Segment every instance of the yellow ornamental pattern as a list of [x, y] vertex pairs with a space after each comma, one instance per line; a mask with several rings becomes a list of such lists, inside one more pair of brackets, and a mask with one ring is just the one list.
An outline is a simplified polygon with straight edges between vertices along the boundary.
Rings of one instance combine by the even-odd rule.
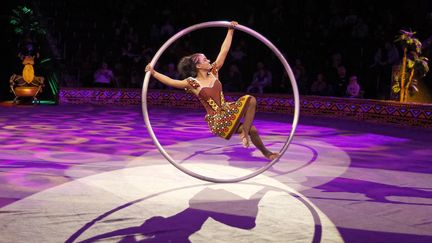
[[207, 101], [207, 102], [214, 111], [218, 111], [219, 109], [219, 107], [216, 103], [212, 98], [209, 98]]
[[214, 101], [210, 99], [207, 101], [209, 104], [216, 112], [215, 114], [207, 114], [205, 118], [208, 123], [209, 127], [213, 134], [229, 140], [232, 135], [237, 129], [244, 112], [244, 109], [248, 103], [250, 97], [249, 95], [245, 95], [235, 102], [230, 102], [226, 103], [221, 97], [221, 102], [223, 105], [223, 109], [218, 109], [219, 107], [215, 102], [215, 108], [211, 105]]
[[221, 96], [221, 106], [224, 107], [226, 102], [225, 101], [224, 96], [222, 90], [220, 94]]
[[28, 64], [26, 66], [25, 64], [23, 71], [23, 75], [22, 75], [24, 80], [28, 83], [31, 83], [34, 79], [35, 75], [34, 77], [34, 69], [32, 65]]

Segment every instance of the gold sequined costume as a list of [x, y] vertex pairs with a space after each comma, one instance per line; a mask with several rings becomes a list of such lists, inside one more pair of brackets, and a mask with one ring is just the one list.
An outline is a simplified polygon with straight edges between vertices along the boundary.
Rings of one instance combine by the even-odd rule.
[[[248, 103], [251, 97], [250, 95], [244, 95], [234, 102], [226, 102], [222, 90], [222, 85], [216, 75], [215, 78], [214, 86], [208, 87], [201, 87], [195, 78], [189, 78], [188, 81], [191, 88], [196, 89], [201, 88], [198, 94], [198, 98], [205, 108], [207, 113], [205, 119], [207, 122], [212, 133], [226, 139], [230, 139], [233, 133], [235, 133], [240, 124], [240, 121], [243, 117]], [[212, 74], [216, 74], [217, 71], [212, 70]]]

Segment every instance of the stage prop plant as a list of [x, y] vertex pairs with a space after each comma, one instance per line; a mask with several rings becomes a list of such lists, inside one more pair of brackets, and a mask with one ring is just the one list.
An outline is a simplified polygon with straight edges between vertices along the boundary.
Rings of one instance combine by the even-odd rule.
[[399, 44], [402, 48], [403, 52], [403, 56], [402, 61], [400, 65], [400, 69], [398, 73], [394, 78], [394, 83], [392, 87], [392, 91], [397, 94], [399, 92], [399, 98], [400, 102], [407, 102], [408, 95], [412, 95], [418, 91], [418, 83], [427, 73], [429, 71], [428, 60], [426, 57], [421, 56], [422, 47], [422, 43], [418, 39], [414, 37], [415, 32], [400, 30], [400, 35], [396, 38], [395, 42]]
[[20, 97], [33, 97], [33, 101], [37, 101], [36, 96], [41, 91], [44, 84], [44, 78], [35, 76], [35, 72], [33, 66], [35, 63], [35, 58], [40, 57], [35, 39], [39, 36], [46, 34], [46, 30], [42, 27], [38, 18], [31, 9], [26, 6], [19, 6], [12, 10], [12, 14], [9, 21], [13, 28], [14, 33], [16, 34], [19, 48], [18, 55], [21, 60], [24, 67], [21, 75], [13, 74], [10, 79], [11, 92], [13, 92], [15, 96], [14, 103]]

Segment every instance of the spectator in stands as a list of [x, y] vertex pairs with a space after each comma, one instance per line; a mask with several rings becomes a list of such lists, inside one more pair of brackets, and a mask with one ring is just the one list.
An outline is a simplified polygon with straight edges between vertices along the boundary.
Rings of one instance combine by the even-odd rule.
[[293, 71], [296, 81], [297, 82], [300, 94], [305, 95], [307, 95], [309, 90], [308, 91], [309, 87], [306, 74], [306, 70], [304, 66], [303, 65], [301, 60], [297, 58], [296, 60], [295, 58], [295, 66], [293, 67]]
[[348, 82], [347, 70], [346, 70], [345, 66], [339, 66], [337, 70], [338, 74], [338, 78], [337, 76], [336, 80], [332, 80], [332, 87], [334, 91], [334, 95], [338, 97], [344, 97], [345, 95], [345, 93]]
[[357, 76], [353, 75], [349, 77], [349, 83], [346, 89], [346, 97], [351, 98], [359, 98], [360, 96], [360, 85], [358, 84], [358, 80]]
[[[164, 73], [165, 75], [174, 79], [179, 79], [179, 74], [174, 63], [173, 62], [169, 62], [163, 69], [164, 69]], [[163, 87], [161, 88], [165, 88], [162, 83], [158, 82], [157, 83]], [[166, 88], [171, 89], [173, 88], [169, 86]]]
[[244, 86], [243, 81], [242, 75], [240, 71], [238, 66], [234, 63], [232, 63], [229, 67], [228, 75], [224, 76], [224, 87], [227, 91], [236, 92], [242, 91]]
[[175, 78], [173, 79], [178, 79], [179, 77], [179, 75], [176, 69], [176, 67], [174, 63], [173, 62], [169, 62], [171, 63], [167, 63], [169, 64], [167, 65], [165, 74], [170, 77]]
[[253, 78], [251, 84], [247, 87], [247, 92], [254, 93], [258, 93], [262, 94], [263, 93], [265, 88], [271, 86], [272, 82], [272, 74], [265, 66], [263, 62], [258, 62], [257, 64], [257, 68], [254, 74], [253, 73]]
[[331, 85], [333, 85], [333, 90], [335, 90], [335, 82], [338, 78], [339, 77], [338, 70], [340, 66], [343, 66], [343, 58], [341, 54], [342, 53], [336, 52], [332, 54], [330, 58], [330, 64], [328, 68], [325, 73], [327, 80], [329, 80]]
[[374, 93], [373, 97], [380, 99], [385, 99], [389, 98], [391, 82], [392, 69], [394, 65], [398, 65], [400, 60], [399, 57], [399, 53], [395, 45], [388, 41], [382, 46], [378, 47], [374, 55], [374, 63], [370, 67], [370, 71], [373, 75], [373, 87], [367, 87], [369, 91]]
[[234, 48], [234, 50], [230, 52], [230, 55], [232, 59], [232, 62], [236, 63], [238, 65], [242, 63], [244, 59], [247, 55], [244, 49], [245, 44], [243, 43], [242, 43], [238, 45]]
[[329, 96], [333, 95], [332, 87], [326, 81], [325, 77], [323, 73], [318, 73], [315, 80], [313, 82], [311, 86], [311, 94], [314, 95], [325, 96]]
[[368, 73], [370, 74], [369, 81], [364, 88], [366, 89], [366, 93], [368, 94], [368, 98], [377, 98], [382, 95], [380, 93], [379, 95], [383, 83], [385, 79], [385, 75], [384, 73], [386, 62], [386, 57], [383, 46], [379, 45], [376, 49], [373, 58], [373, 63], [369, 67]]
[[386, 61], [389, 66], [398, 65], [399, 63], [399, 52], [394, 43], [389, 41], [387, 41], [384, 46], [385, 49], [387, 53], [387, 59]]
[[292, 94], [292, 90], [291, 81], [289, 77], [287, 72], [284, 70], [281, 75], [278, 81], [276, 78], [273, 83], [273, 86], [276, 93], [283, 94], [289, 93]]
[[386, 99], [390, 98], [389, 96], [391, 88], [392, 73], [393, 67], [393, 66], [398, 65], [400, 61], [399, 52], [394, 43], [390, 41], [388, 41], [384, 44], [384, 48], [386, 53], [386, 57], [384, 65], [384, 76], [383, 81], [380, 86], [379, 91], [381, 95], [380, 96]]
[[104, 62], [103, 62], [101, 66], [94, 74], [94, 83], [96, 87], [112, 87], [114, 82], [115, 82], [115, 77], [112, 71], [108, 68], [108, 64]]

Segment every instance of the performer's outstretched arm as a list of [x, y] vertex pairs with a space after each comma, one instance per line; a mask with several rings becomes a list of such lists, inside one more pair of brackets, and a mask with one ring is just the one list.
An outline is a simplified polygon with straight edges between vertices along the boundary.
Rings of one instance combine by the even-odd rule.
[[160, 73], [153, 69], [153, 67], [149, 64], [148, 64], [145, 69], [145, 72], [150, 72], [152, 76], [162, 83], [166, 85], [174, 88], [183, 89], [189, 86], [188, 85], [187, 79], [181, 80], [179, 80], [173, 79], [165, 75]]
[[225, 60], [231, 45], [235, 27], [238, 23], [234, 21], [231, 22], [231, 26], [228, 30], [227, 34], [223, 43], [221, 47], [221, 49], [216, 59], [215, 64], [216, 68], [219, 69], [223, 66]]

